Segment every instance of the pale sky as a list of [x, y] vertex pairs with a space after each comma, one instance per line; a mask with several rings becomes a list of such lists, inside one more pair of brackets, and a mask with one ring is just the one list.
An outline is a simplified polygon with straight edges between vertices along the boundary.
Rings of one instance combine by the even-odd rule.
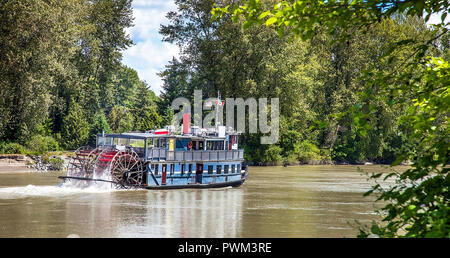
[[177, 10], [173, 0], [133, 0], [133, 5], [134, 27], [127, 30], [135, 44], [123, 53], [123, 64], [136, 70], [140, 79], [146, 81], [155, 94], [159, 95], [161, 90], [162, 82], [157, 73], [163, 70], [165, 65], [174, 57], [179, 57], [178, 46], [166, 42], [162, 42], [162, 37], [158, 32], [161, 24], [169, 24], [165, 16], [167, 12]]

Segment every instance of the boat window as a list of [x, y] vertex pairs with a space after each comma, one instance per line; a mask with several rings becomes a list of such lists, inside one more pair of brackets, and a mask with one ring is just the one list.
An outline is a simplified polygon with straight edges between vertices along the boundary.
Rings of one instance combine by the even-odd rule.
[[208, 168], [208, 174], [213, 174], [213, 165], [209, 165]]
[[155, 147], [160, 148], [165, 148], [166, 144], [166, 139], [162, 138], [156, 138]]
[[188, 172], [191, 173], [192, 171], [192, 164], [189, 164], [188, 167]]
[[232, 164], [231, 169], [231, 173], [235, 173], [235, 166], [236, 165]]
[[208, 141], [207, 144], [207, 150], [222, 150], [224, 145], [223, 146], [223, 141]]
[[119, 142], [118, 145], [121, 146], [125, 146], [129, 145], [129, 139], [125, 138], [119, 138]]
[[104, 144], [107, 145], [112, 145], [113, 138], [111, 137], [106, 137], [105, 140]]
[[229, 170], [229, 165], [224, 165], [224, 174], [228, 174]]
[[239, 164], [237, 164], [237, 172], [240, 173], [241, 171], [241, 165]]
[[203, 142], [201, 141], [199, 141], [199, 148], [197, 149], [202, 150], [203, 150]]
[[184, 175], [185, 169], [185, 164], [181, 164], [181, 175]]
[[222, 166], [223, 165], [217, 165], [216, 168], [216, 174], [221, 174]]
[[145, 145], [145, 143], [143, 139], [130, 139], [130, 144], [128, 144], [132, 147], [139, 148], [143, 148]]
[[158, 172], [159, 164], [155, 164], [154, 172], [156, 176], [157, 174], [158, 176]]
[[125, 138], [113, 138], [113, 145], [124, 146], [130, 145], [129, 144], [129, 139]]
[[97, 146], [101, 146], [104, 145], [104, 137], [98, 136], [97, 139]]
[[170, 164], [170, 174], [173, 175], [174, 174], [174, 170], [175, 164]]

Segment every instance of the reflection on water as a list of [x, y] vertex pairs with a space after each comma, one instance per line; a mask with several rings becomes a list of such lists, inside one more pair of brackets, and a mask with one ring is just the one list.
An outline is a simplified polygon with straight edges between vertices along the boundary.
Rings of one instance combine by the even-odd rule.
[[80, 227], [71, 232], [81, 236], [108, 237], [229, 237], [236, 237], [240, 229], [242, 205], [242, 195], [239, 189], [224, 189], [220, 190], [201, 190], [153, 191], [120, 191], [105, 195], [87, 196], [74, 199], [66, 202], [66, 221], [76, 225], [83, 225]]
[[[311, 166], [309, 167], [276, 167], [250, 168], [250, 176], [245, 185], [238, 188], [149, 191], [145, 190], [114, 190], [103, 187], [82, 189], [67, 187], [57, 187], [59, 182], [55, 175], [43, 174], [0, 174], [0, 237], [65, 237], [71, 234], [76, 234], [82, 237], [281, 237], [355, 237], [358, 231], [347, 223], [357, 220], [367, 223], [379, 217], [374, 213], [373, 197], [362, 197], [362, 194], [370, 188], [371, 184], [354, 166]], [[372, 166], [368, 170], [378, 171], [380, 167]]]

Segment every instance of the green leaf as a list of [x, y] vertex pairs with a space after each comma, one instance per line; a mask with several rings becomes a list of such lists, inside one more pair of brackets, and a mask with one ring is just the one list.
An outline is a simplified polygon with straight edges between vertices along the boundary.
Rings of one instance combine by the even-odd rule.
[[363, 194], [363, 198], [364, 197], [368, 196], [373, 193], [374, 189], [372, 189], [368, 191]]
[[284, 35], [284, 27], [279, 27], [279, 30], [278, 28], [277, 32], [280, 38]]
[[267, 26], [269, 26], [277, 22], [278, 19], [276, 17], [272, 17], [268, 19], [265, 24]]
[[448, 13], [446, 12], [444, 12], [441, 16], [441, 22], [444, 23], [445, 19], [446, 18]]
[[378, 178], [383, 174], [381, 173], [376, 173], [378, 174], [374, 174], [370, 177], [373, 179]]
[[397, 156], [395, 161], [390, 165], [392, 166], [396, 166], [400, 164], [406, 157], [407, 156], [401, 155], [399, 156]]
[[258, 19], [262, 20], [262, 19], [271, 14], [271, 12], [270, 11], [266, 11], [262, 13], [258, 16]]
[[360, 134], [362, 136], [366, 136], [367, 132], [365, 129], [360, 129], [359, 131], [358, 129], [358, 134]]
[[415, 205], [409, 205], [408, 208], [409, 210], [413, 210], [417, 208], [416, 207]]
[[379, 226], [375, 224], [374, 223], [371, 227], [371, 233], [378, 235], [380, 235], [381, 232]]
[[422, 15], [424, 8], [425, 0], [418, 0], [420, 1], [415, 1], [415, 7], [414, 5], [415, 12], [421, 16], [422, 16]]

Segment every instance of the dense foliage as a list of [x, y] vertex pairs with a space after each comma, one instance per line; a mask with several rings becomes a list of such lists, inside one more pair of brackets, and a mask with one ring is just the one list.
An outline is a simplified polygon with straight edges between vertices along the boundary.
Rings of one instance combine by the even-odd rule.
[[[446, 17], [450, 10], [450, 3], [446, 1], [394, 1], [390, 0], [376, 1], [370, 0], [334, 1], [270, 1], [249, 0], [240, 5], [218, 7], [212, 11], [216, 17], [231, 14], [234, 21], [243, 21], [243, 26], [248, 27], [253, 24], [263, 24], [276, 30], [279, 35], [291, 34], [298, 35], [304, 41], [312, 40], [323, 33], [335, 38], [333, 46], [344, 44], [350, 45], [356, 34], [369, 35], [373, 33], [378, 40], [366, 46], [377, 48], [370, 62], [358, 64], [362, 69], [357, 76], [359, 87], [354, 89], [356, 97], [354, 105], [334, 114], [339, 124], [350, 113], [352, 118], [349, 129], [356, 132], [354, 138], [362, 139], [369, 136], [371, 141], [342, 142], [343, 146], [336, 148], [341, 156], [354, 154], [361, 155], [361, 150], [378, 153], [392, 152], [388, 155], [396, 158], [390, 165], [394, 166], [405, 160], [412, 162], [411, 167], [402, 173], [395, 172], [385, 175], [380, 173], [370, 176], [378, 182], [365, 195], [377, 193], [377, 200], [383, 200], [385, 204], [381, 210], [383, 217], [382, 223], [374, 222], [370, 228], [361, 228], [360, 236], [364, 237], [373, 234], [384, 237], [450, 237], [449, 204], [450, 195], [449, 154], [450, 146], [449, 133], [450, 91], [449, 54], [449, 41], [448, 24]], [[385, 34], [397, 24], [401, 27], [413, 19], [428, 20], [432, 14], [439, 14], [441, 18], [437, 25], [427, 28], [422, 25], [413, 27], [419, 34], [406, 34], [390, 38]], [[355, 55], [339, 56], [337, 62], [344, 62]], [[395, 178], [395, 184], [382, 184], [387, 178]], [[381, 145], [377, 145], [385, 136], [388, 141]], [[330, 123], [326, 120], [319, 123], [323, 126]], [[389, 120], [382, 122], [386, 115]], [[389, 27], [382, 26], [390, 23]]]
[[[257, 164], [308, 163], [347, 162], [352, 163], [370, 162], [389, 163], [395, 160], [395, 150], [407, 142], [406, 135], [398, 134], [400, 125], [397, 121], [406, 111], [410, 103], [397, 101], [397, 105], [391, 105], [381, 98], [374, 99], [369, 103], [360, 103], [362, 90], [369, 78], [363, 76], [370, 70], [371, 74], [388, 73], [395, 67], [400, 67], [421, 43], [433, 38], [432, 30], [427, 27], [423, 19], [402, 14], [393, 15], [362, 30], [336, 26], [331, 32], [326, 26], [312, 25], [315, 31], [307, 33], [309, 38], [279, 37], [296, 31], [294, 26], [280, 26], [280, 30], [273, 30], [271, 21], [267, 26], [247, 26], [258, 18], [268, 21], [267, 11], [262, 11], [253, 21], [245, 15], [246, 20], [238, 18], [239, 8], [233, 8], [235, 15], [222, 12], [229, 19], [213, 19], [222, 8], [211, 13], [212, 7], [218, 1], [208, 0], [176, 1], [179, 10], [168, 13], [169, 24], [161, 27], [160, 32], [166, 41], [177, 44], [182, 49], [180, 60], [174, 59], [161, 74], [164, 81], [164, 89], [159, 109], [163, 114], [177, 96], [192, 97], [194, 89], [202, 89], [205, 98], [215, 97], [219, 90], [223, 98], [269, 98], [278, 97], [280, 101], [280, 135], [278, 145], [260, 145], [260, 134], [243, 134], [242, 141], [246, 150], [246, 159]], [[260, 7], [270, 6], [271, 1], [257, 1]], [[393, 50], [393, 45], [403, 40], [402, 49]], [[448, 52], [448, 47], [433, 50], [440, 54]], [[365, 109], [373, 113], [365, 115]], [[248, 1], [249, 7], [254, 1]]]
[[147, 130], [160, 123], [161, 119], [156, 112], [158, 99], [145, 83], [139, 79], [136, 71], [121, 64], [122, 51], [131, 46], [132, 42], [125, 30], [133, 25], [131, 0], [33, 0], [27, 1], [11, 0], [0, 3], [0, 96], [0, 146], [8, 146], [3, 152], [10, 152], [19, 144], [26, 148], [33, 148], [40, 139], [48, 139], [42, 142], [50, 145], [37, 149], [44, 150], [58, 148], [75, 149], [82, 145], [95, 143], [95, 134], [104, 132], [120, 132], [126, 130]]

